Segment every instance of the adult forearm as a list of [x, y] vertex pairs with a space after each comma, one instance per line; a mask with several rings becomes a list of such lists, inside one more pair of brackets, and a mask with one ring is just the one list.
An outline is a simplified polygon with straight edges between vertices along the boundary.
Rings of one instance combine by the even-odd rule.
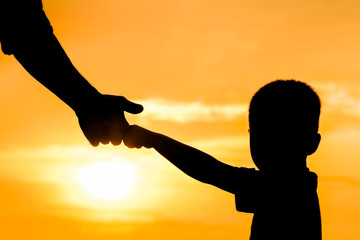
[[81, 75], [73, 65], [63, 49], [55, 36], [52, 34], [42, 38], [38, 38], [36, 42], [32, 42], [30, 46], [22, 45], [16, 48], [13, 53], [16, 58], [29, 73], [43, 85], [57, 96], [74, 110], [77, 110], [89, 102], [94, 101], [100, 95], [96, 89]]
[[99, 94], [74, 67], [55, 36], [50, 23], [42, 8], [41, 0], [22, 1], [18, 0], [6, 1], [1, 3], [0, 26], [0, 36], [1, 46], [4, 53], [9, 55], [13, 54], [28, 72], [42, 84], [75, 110], [88, 101], [99, 95]]

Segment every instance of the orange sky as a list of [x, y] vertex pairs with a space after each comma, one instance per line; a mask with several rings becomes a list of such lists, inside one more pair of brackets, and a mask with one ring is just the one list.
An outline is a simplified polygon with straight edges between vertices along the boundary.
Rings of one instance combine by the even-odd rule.
[[[256, 90], [271, 80], [293, 78], [310, 83], [320, 95], [323, 105], [320, 127], [322, 142], [317, 152], [309, 158], [308, 166], [319, 175], [319, 194], [323, 223], [323, 239], [360, 239], [360, 176], [360, 150], [360, 69], [357, 64], [360, 59], [359, 2], [352, 0], [333, 1], [235, 0], [190, 1], [140, 0], [127, 1], [43, 0], [45, 10], [61, 43], [80, 72], [101, 92], [123, 95], [144, 105], [144, 114], [137, 116], [128, 116], [129, 121], [169, 135], [205, 151], [222, 161], [239, 166], [252, 167], [247, 140], [247, 105]], [[234, 196], [188, 178], [151, 150], [130, 150], [123, 147], [101, 146], [97, 148], [89, 146], [78, 127], [76, 117], [69, 108], [27, 74], [12, 57], [0, 55], [0, 76], [2, 83], [0, 90], [0, 190], [2, 194], [0, 201], [0, 239], [7, 239], [169, 239], [220, 239], [247, 239], [250, 233], [251, 215], [235, 212]], [[117, 201], [109, 202], [91, 199], [76, 182], [76, 169], [100, 161], [117, 161], [132, 165], [138, 177], [129, 196]]]

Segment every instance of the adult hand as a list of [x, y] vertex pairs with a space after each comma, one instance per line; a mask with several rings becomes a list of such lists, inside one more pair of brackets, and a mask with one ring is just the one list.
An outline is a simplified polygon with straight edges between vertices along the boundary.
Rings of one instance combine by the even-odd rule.
[[101, 143], [106, 144], [110, 142], [114, 145], [118, 145], [122, 143], [123, 136], [129, 125], [124, 116], [124, 111], [134, 114], [137, 114], [143, 111], [143, 107], [140, 105], [132, 102], [121, 96], [107, 95], [101, 95], [96, 100], [85, 104], [86, 105], [76, 112], [80, 126], [85, 136], [93, 146], [97, 146]]

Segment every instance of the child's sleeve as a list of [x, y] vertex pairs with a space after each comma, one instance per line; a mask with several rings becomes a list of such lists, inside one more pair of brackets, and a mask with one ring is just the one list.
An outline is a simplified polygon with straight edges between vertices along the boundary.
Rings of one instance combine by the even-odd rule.
[[254, 169], [244, 168], [238, 168], [238, 178], [235, 189], [235, 198], [236, 210], [240, 212], [254, 213], [260, 196], [261, 186], [260, 181], [261, 183], [261, 176], [260, 172]]

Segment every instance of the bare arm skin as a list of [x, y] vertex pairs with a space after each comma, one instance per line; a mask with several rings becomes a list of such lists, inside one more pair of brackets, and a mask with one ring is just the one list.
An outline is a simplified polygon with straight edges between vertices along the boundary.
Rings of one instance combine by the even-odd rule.
[[139, 148], [143, 146], [147, 148], [153, 148], [160, 154], [182, 171], [189, 176], [201, 182], [209, 184], [231, 193], [235, 192], [234, 186], [237, 180], [237, 168], [223, 163], [217, 160], [213, 157], [199, 150], [187, 145], [161, 134], [153, 132], [138, 126], [132, 124], [125, 135], [124, 140], [125, 145], [132, 148], [134, 147]]
[[124, 129], [128, 124], [124, 116], [124, 111], [136, 114], [142, 111], [142, 106], [131, 102], [122, 96], [102, 95], [92, 86], [88, 82], [77, 70], [73, 65], [58, 41], [54, 35], [49, 36], [40, 40], [30, 47], [22, 46], [18, 48], [14, 51], [14, 56], [31, 75], [73, 109], [78, 117], [80, 126], [84, 134], [92, 145], [97, 146], [100, 142], [104, 144], [111, 142], [115, 145], [121, 144]]
[[92, 145], [97, 146], [100, 142], [105, 144], [111, 141], [115, 146], [121, 143], [124, 131], [128, 124], [124, 116], [124, 111], [136, 114], [143, 110], [142, 106], [131, 102], [122, 96], [104, 95], [99, 93], [78, 71], [73, 65], [54, 34], [51, 26], [45, 14], [42, 9], [42, 4], [40, 0], [30, 0], [26, 1], [14, 0], [6, 0], [2, 5], [2, 12], [0, 16], [0, 39], [3, 51], [7, 54], [13, 54], [22, 66], [37, 80], [74, 110], [79, 119], [80, 126], [84, 134]]
[[37, 80], [57, 96], [75, 111], [78, 111], [89, 102], [94, 102], [102, 96], [77, 70], [73, 65], [58, 41], [55, 35], [51, 34], [38, 39], [36, 42], [28, 46], [20, 45], [19, 47], [15, 48], [13, 54], [20, 64]]

